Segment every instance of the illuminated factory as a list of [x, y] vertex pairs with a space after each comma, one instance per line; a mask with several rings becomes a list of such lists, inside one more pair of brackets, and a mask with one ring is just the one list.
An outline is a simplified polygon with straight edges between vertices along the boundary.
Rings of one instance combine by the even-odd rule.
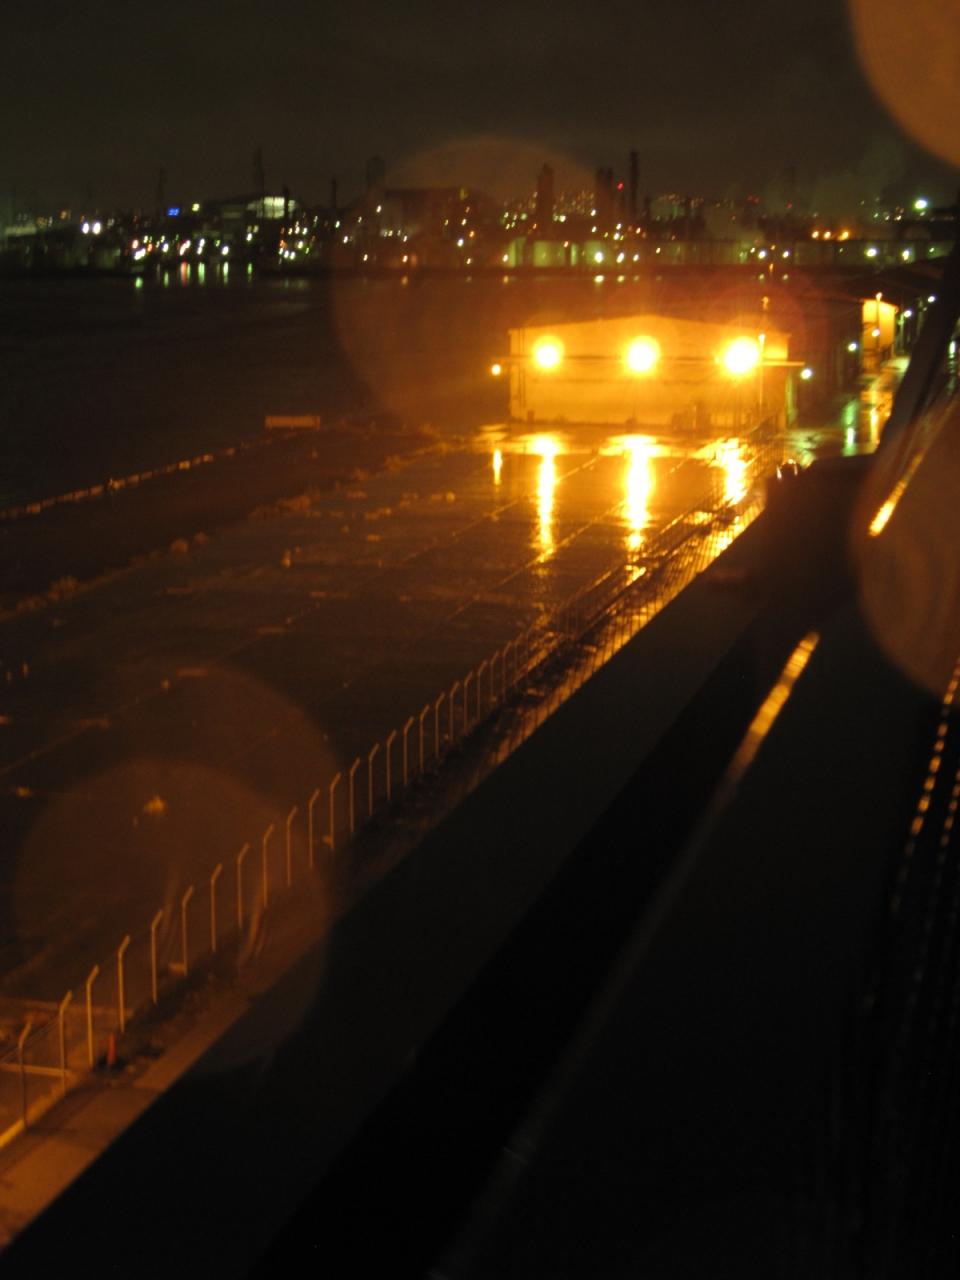
[[811, 370], [788, 356], [788, 334], [768, 327], [763, 331], [736, 325], [643, 314], [634, 316], [511, 329], [509, 355], [493, 364], [491, 374], [509, 379], [509, 418], [522, 423], [629, 424], [669, 431], [697, 433], [746, 428], [764, 421], [783, 428], [796, 416], [796, 382], [811, 377]]

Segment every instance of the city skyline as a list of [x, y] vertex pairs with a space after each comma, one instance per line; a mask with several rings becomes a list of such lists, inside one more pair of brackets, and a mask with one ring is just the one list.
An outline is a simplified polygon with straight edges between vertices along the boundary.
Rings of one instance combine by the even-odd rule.
[[957, 171], [908, 137], [875, 97], [860, 66], [843, 0], [814, 0], [802, 8], [744, 0], [711, 12], [689, 0], [593, 10], [576, 0], [552, 7], [535, 0], [478, 14], [465, 5], [437, 16], [418, 3], [397, 12], [379, 0], [340, 11], [297, 0], [276, 13], [258, 0], [246, 0], [224, 14], [200, 13], [178, 0], [144, 17], [105, 0], [77, 9], [53, 0], [37, 9], [10, 13], [1, 64], [9, 105], [0, 124], [0, 197], [49, 204], [152, 207], [162, 167], [170, 194], [199, 197], [251, 188], [254, 151], [262, 149], [267, 186], [287, 185], [310, 203], [325, 200], [333, 175], [346, 198], [362, 189], [367, 158], [385, 156], [388, 182], [466, 182], [502, 199], [526, 190], [544, 159], [556, 167], [558, 187], [589, 187], [596, 164], [616, 165], [622, 175], [630, 149], [640, 153], [640, 189], [726, 194], [738, 188], [772, 192], [794, 183], [814, 208], [841, 204], [855, 188], [910, 188], [921, 176], [952, 198]]

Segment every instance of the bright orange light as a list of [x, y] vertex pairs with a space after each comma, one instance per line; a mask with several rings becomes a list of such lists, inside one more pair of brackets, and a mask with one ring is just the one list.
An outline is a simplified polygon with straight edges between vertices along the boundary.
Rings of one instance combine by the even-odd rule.
[[661, 352], [660, 346], [654, 338], [647, 336], [642, 336], [631, 342], [625, 354], [625, 362], [629, 370], [634, 373], [643, 374], [650, 372], [659, 360]]
[[723, 353], [723, 362], [728, 371], [735, 376], [741, 376], [750, 372], [759, 364], [761, 357], [761, 351], [759, 343], [754, 339], [746, 337], [739, 337], [731, 342]]
[[564, 351], [562, 343], [558, 339], [551, 337], [544, 337], [537, 340], [532, 351], [532, 357], [535, 364], [538, 368], [546, 372], [554, 371], [562, 362]]
[[495, 448], [493, 452], [492, 459], [494, 482], [496, 485], [500, 485], [503, 459], [501, 448]]
[[491, 375], [495, 377], [500, 377], [503, 371], [502, 366], [500, 362], [494, 362], [490, 368]]

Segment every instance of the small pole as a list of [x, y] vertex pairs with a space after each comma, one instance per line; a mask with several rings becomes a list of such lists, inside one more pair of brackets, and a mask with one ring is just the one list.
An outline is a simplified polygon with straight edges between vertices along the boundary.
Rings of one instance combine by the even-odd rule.
[[350, 836], [354, 836], [356, 825], [355, 798], [355, 776], [361, 762], [358, 756], [350, 766], [348, 773], [348, 823]]
[[308, 865], [311, 872], [314, 868], [315, 864], [315, 842], [314, 819], [314, 807], [317, 800], [321, 794], [321, 788], [316, 788], [309, 797], [307, 814], [308, 818]]
[[158, 1002], [157, 945], [157, 930], [163, 918], [164, 911], [160, 908], [151, 921], [150, 930], [151, 981], [152, 1002], [155, 1006]]
[[27, 1019], [18, 1039], [17, 1048], [17, 1054], [20, 1078], [21, 1096], [21, 1109], [23, 1128], [27, 1128], [27, 1098], [26, 1075], [23, 1060], [23, 1051], [25, 1042], [33, 1023], [32, 1013]]
[[441, 692], [434, 704], [434, 753], [436, 758], [439, 758], [440, 752], [440, 708], [446, 696], [445, 692]]
[[188, 943], [187, 920], [187, 907], [194, 894], [194, 886], [190, 885], [186, 890], [181, 899], [182, 958], [182, 969], [185, 978], [188, 971]]
[[430, 706], [428, 702], [421, 711], [419, 718], [419, 765], [420, 773], [423, 774], [425, 767], [424, 744], [424, 721], [430, 710]]
[[477, 669], [477, 720], [481, 719], [482, 715], [482, 680], [483, 674], [488, 666], [488, 661], [483, 659]]
[[415, 721], [414, 717], [410, 715], [403, 727], [402, 733], [403, 751], [403, 785], [405, 789], [408, 784], [408, 734]]
[[236, 884], [237, 918], [238, 931], [242, 932], [243, 926], [243, 888], [242, 873], [243, 863], [250, 850], [250, 843], [245, 843], [237, 854], [236, 861]]
[[216, 886], [223, 869], [222, 863], [218, 863], [213, 870], [210, 879], [210, 917], [211, 939], [211, 952], [215, 954], [217, 950], [217, 923], [216, 900]]
[[292, 887], [292, 824], [299, 811], [296, 805], [291, 808], [286, 818], [285, 837], [286, 881], [287, 888]]
[[455, 725], [455, 699], [457, 690], [461, 687], [459, 680], [455, 680], [450, 690], [448, 707], [449, 711], [449, 740], [452, 746], [454, 741]]
[[474, 674], [471, 670], [465, 677], [463, 683], [463, 725], [464, 733], [466, 733], [469, 725], [469, 689], [470, 681], [474, 679]]
[[391, 785], [392, 746], [397, 736], [397, 730], [393, 729], [387, 737], [385, 743], [385, 768], [386, 790], [386, 798], [388, 805], [391, 801], [391, 796], [392, 792]]
[[335, 853], [335, 839], [336, 835], [335, 812], [335, 791], [342, 778], [341, 772], [337, 772], [329, 786], [329, 831], [326, 839], [332, 853]]
[[64, 997], [58, 1005], [58, 1018], [59, 1046], [61, 1081], [61, 1092], [64, 1097], [67, 1091], [66, 1042], [65, 1017], [67, 1008], [73, 998], [73, 994], [71, 990]]
[[368, 753], [367, 758], [368, 785], [367, 788], [368, 796], [367, 815], [368, 819], [372, 817], [374, 806], [374, 783], [373, 762], [380, 749], [380, 743], [375, 743]]
[[131, 937], [128, 933], [123, 939], [117, 950], [117, 986], [118, 1008], [118, 1025], [121, 1036], [125, 1030], [125, 998], [124, 975], [124, 959], [125, 953], [131, 942]]
[[94, 965], [87, 978], [85, 984], [86, 1006], [87, 1034], [89, 1067], [93, 1068], [94, 1061], [93, 1020], [92, 997], [92, 990], [93, 984], [100, 972], [99, 965]]
[[264, 910], [268, 908], [269, 892], [268, 849], [269, 841], [275, 829], [275, 825], [271, 823], [262, 836], [261, 849], [261, 870], [262, 892], [262, 903]]

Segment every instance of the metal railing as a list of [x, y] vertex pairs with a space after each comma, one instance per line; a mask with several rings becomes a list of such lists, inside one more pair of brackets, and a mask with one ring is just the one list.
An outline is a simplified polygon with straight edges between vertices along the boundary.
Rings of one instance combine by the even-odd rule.
[[313, 790], [241, 847], [223, 853], [204, 880], [182, 885], [175, 899], [117, 939], [116, 947], [55, 1005], [38, 1003], [18, 1029], [16, 1042], [0, 1059], [0, 1146], [12, 1140], [94, 1069], [119, 1065], [132, 1026], [177, 998], [177, 992], [216, 963], [248, 963], [257, 952], [257, 935], [267, 914], [278, 910], [304, 880], [345, 859], [372, 820], [404, 815], [411, 794], [424, 792], [453, 752], [465, 758], [468, 740], [477, 747], [459, 781], [460, 790], [471, 788], [522, 743], [569, 696], [707, 566], [762, 509], [761, 482], [780, 462], [781, 441], [758, 429], [749, 440], [742, 496], [731, 496], [719, 474], [692, 506], [639, 546], [630, 564], [609, 569], [498, 648], [330, 777], [317, 780]]

